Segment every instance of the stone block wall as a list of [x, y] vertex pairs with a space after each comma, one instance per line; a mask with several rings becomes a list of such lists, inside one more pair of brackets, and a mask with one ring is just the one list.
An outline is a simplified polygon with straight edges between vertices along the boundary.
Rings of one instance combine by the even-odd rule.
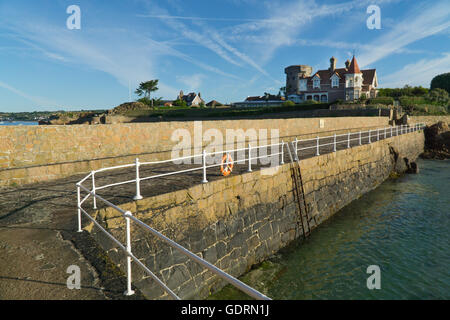
[[141, 123], [128, 123], [99, 125], [37, 126], [0, 126], [0, 185], [18, 185], [66, 177], [75, 174], [84, 173], [104, 167], [132, 163], [137, 156], [143, 161], [170, 159], [172, 149], [177, 145], [178, 141], [172, 141], [172, 133], [178, 129], [186, 129], [191, 135], [193, 143], [195, 128], [201, 127], [199, 141], [206, 146], [209, 142], [201, 142], [201, 134], [210, 129], [216, 129], [223, 133], [225, 138], [227, 129], [257, 130], [264, 129], [268, 130], [269, 138], [271, 129], [278, 129], [280, 138], [296, 135], [314, 135], [337, 130], [342, 132], [353, 131], [360, 128], [381, 127], [388, 125], [388, 119], [381, 117], [357, 117], [353, 118], [324, 118], [324, 127], [319, 127], [319, 118], [267, 119], [203, 121], [196, 122], [184, 121]]
[[428, 126], [432, 125], [440, 121], [442, 121], [446, 123], [450, 123], [450, 115], [443, 115], [441, 116], [415, 116], [409, 117], [410, 121], [410, 123], [424, 123]]
[[[244, 273], [302, 235], [291, 173], [291, 165], [287, 163], [279, 167], [277, 171], [266, 169], [228, 177], [182, 190], [128, 203], [121, 206], [152, 227], [226, 272], [237, 277]], [[313, 227], [317, 226], [346, 205], [377, 186], [387, 178], [392, 171], [398, 170], [403, 171], [405, 162], [414, 161], [424, 148], [424, 132], [415, 132], [404, 135], [307, 159], [300, 161], [307, 205], [314, 218]], [[203, 299], [226, 283], [196, 263], [190, 260], [132, 222], [132, 252], [178, 295], [184, 299]], [[121, 241], [125, 242], [124, 217], [109, 207], [95, 212], [96, 219]], [[133, 282], [149, 299], [165, 299], [170, 297], [140, 268], [133, 263]], [[88, 225], [88, 229], [112, 259], [124, 269], [125, 259], [124, 253], [114, 247], [111, 241], [96, 228]]]

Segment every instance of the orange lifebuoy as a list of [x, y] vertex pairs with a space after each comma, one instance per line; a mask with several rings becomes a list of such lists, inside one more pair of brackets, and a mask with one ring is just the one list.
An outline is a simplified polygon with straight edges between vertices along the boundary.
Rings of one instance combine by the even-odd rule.
[[[232, 157], [228, 154], [225, 154], [222, 159], [221, 165], [220, 169], [223, 176], [227, 176], [231, 174], [233, 167], [233, 161]], [[226, 165], [224, 169], [224, 164]]]

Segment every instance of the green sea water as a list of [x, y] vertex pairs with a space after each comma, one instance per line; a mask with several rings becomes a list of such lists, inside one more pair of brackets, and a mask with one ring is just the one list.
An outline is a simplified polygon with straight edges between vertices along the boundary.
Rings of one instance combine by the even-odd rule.
[[[306, 241], [298, 241], [284, 249], [258, 269], [244, 276], [242, 280], [262, 291], [273, 299], [450, 299], [450, 161], [418, 160], [420, 173], [387, 180], [376, 189], [353, 202], [316, 229]], [[368, 290], [367, 285], [367, 268], [371, 265], [379, 265], [381, 289]], [[211, 298], [222, 299], [242, 299], [247, 297], [236, 290], [227, 287]]]

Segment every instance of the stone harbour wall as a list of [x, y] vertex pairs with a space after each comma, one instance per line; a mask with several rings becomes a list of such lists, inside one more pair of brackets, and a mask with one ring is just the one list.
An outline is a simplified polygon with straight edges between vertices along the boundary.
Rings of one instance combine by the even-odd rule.
[[424, 123], [428, 126], [430, 126], [440, 121], [450, 124], [450, 115], [442, 115], [440, 116], [414, 116], [410, 117], [410, 122], [415, 123]]
[[[291, 164], [285, 163], [276, 170], [269, 168], [240, 175], [232, 175], [226, 178], [195, 186], [190, 188], [120, 205], [153, 228], [235, 277], [242, 275], [254, 265], [263, 261], [291, 242], [301, 237], [302, 233], [293, 185]], [[300, 161], [307, 205], [313, 217], [312, 226], [316, 227], [346, 205], [379, 185], [394, 171], [405, 171], [408, 164], [415, 160], [424, 148], [424, 133], [420, 131], [386, 139], [372, 143], [311, 158]], [[132, 251], [140, 260], [178, 295], [184, 299], [202, 299], [223, 287], [227, 283], [156, 238], [132, 222]], [[94, 217], [124, 244], [125, 241], [124, 218], [115, 210], [109, 208], [96, 211]], [[170, 298], [140, 267], [133, 263], [133, 283], [150, 299], [166, 299]], [[125, 270], [125, 256], [121, 250], [116, 248], [110, 239], [90, 224], [86, 227], [115, 263]]]
[[0, 185], [19, 185], [61, 178], [77, 174], [85, 173], [104, 167], [132, 163], [137, 156], [143, 161], [150, 161], [167, 159], [171, 158], [171, 151], [178, 144], [178, 140], [172, 141], [172, 134], [178, 129], [184, 129], [191, 134], [193, 144], [196, 133], [201, 145], [206, 145], [210, 142], [202, 142], [202, 134], [211, 129], [218, 129], [226, 138], [226, 129], [241, 129], [245, 132], [249, 129], [259, 130], [264, 129], [268, 130], [268, 139], [271, 134], [270, 129], [278, 129], [280, 138], [296, 135], [315, 135], [333, 131], [343, 132], [354, 131], [364, 128], [384, 127], [388, 125], [388, 117], [342, 117], [340, 118], [303, 118], [281, 119], [224, 120], [210, 121], [182, 121], [139, 123], [128, 123], [97, 125], [74, 125], [60, 126], [56, 125], [28, 126], [0, 126]]

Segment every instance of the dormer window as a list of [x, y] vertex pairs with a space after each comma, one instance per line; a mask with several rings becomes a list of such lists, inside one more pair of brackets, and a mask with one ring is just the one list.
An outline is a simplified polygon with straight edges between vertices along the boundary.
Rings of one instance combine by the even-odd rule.
[[339, 86], [339, 80], [338, 75], [337, 77], [335, 73], [331, 78], [331, 87], [334, 88], [338, 88]]
[[317, 79], [317, 78], [313, 80], [313, 88], [320, 88], [320, 79]]

